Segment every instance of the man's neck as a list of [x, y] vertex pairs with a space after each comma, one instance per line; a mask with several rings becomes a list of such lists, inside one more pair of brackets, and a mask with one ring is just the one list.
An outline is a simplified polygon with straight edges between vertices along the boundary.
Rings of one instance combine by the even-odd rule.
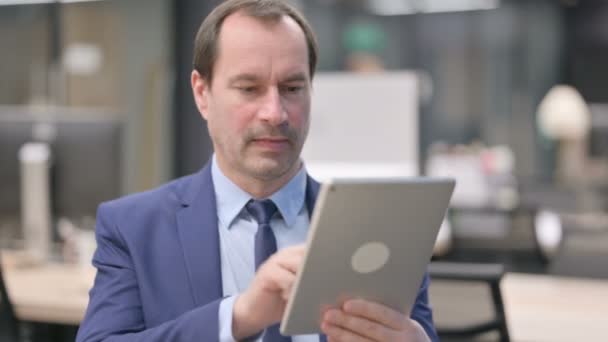
[[218, 167], [224, 175], [245, 192], [249, 193], [253, 198], [260, 199], [267, 198], [285, 185], [297, 174], [303, 164], [300, 160], [295, 164], [286, 172], [282, 175], [276, 178], [270, 179], [262, 179], [248, 176], [235, 171], [224, 165], [220, 158], [216, 158]]

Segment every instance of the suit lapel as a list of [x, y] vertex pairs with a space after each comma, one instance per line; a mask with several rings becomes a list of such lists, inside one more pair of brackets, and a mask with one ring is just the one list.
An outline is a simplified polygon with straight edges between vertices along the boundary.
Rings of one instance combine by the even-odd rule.
[[306, 203], [308, 211], [309, 217], [309, 218], [313, 216], [312, 215], [320, 188], [320, 184], [311, 177], [307, 175], [306, 197]]
[[192, 180], [183, 191], [184, 197], [182, 203], [183, 208], [177, 212], [178, 231], [183, 250], [186, 265], [196, 306], [200, 306], [222, 297], [222, 285], [219, 238], [216, 204], [215, 193], [212, 180], [210, 163], [208, 163]]

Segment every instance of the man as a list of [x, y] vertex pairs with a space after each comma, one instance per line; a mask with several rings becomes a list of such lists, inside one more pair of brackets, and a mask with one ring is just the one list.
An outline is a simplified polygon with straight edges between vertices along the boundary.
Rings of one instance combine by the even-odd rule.
[[207, 122], [215, 153], [212, 159], [199, 173], [180, 179], [154, 190], [102, 204], [98, 211], [97, 237], [98, 247], [93, 262], [98, 270], [86, 316], [78, 335], [77, 341], [218, 341], [247, 340], [274, 341], [427, 341], [436, 339], [427, 297], [428, 276], [424, 281], [410, 318], [374, 302], [357, 299], [325, 313], [321, 326], [325, 335], [281, 337], [277, 328], [304, 252], [304, 241], [319, 185], [307, 176], [300, 159], [300, 154], [309, 126], [311, 82], [316, 64], [316, 43], [307, 22], [291, 7], [278, 0], [228, 0], [220, 5], [205, 19], [197, 35], [191, 83], [197, 107]]

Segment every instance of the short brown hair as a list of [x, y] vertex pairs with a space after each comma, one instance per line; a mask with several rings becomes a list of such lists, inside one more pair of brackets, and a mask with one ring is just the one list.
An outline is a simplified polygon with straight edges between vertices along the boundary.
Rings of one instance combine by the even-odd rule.
[[276, 21], [280, 19], [284, 16], [288, 16], [294, 20], [301, 28], [305, 36], [308, 50], [309, 72], [312, 80], [316, 68], [318, 49], [316, 39], [310, 26], [301, 13], [292, 6], [281, 0], [227, 0], [215, 8], [205, 19], [202, 23], [196, 36], [195, 41], [193, 63], [193, 68], [199, 72], [201, 76], [209, 82], [211, 82], [213, 75], [213, 69], [218, 53], [218, 47], [219, 35], [223, 21], [230, 15], [239, 11], [243, 11], [246, 15], [266, 21]]

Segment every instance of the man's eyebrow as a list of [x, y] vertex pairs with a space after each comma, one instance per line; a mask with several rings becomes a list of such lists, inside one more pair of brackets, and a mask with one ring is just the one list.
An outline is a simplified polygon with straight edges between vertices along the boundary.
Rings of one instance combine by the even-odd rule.
[[308, 80], [308, 78], [306, 74], [304, 73], [296, 73], [291, 75], [290, 75], [283, 80], [283, 82], [303, 82]]
[[240, 81], [249, 81], [254, 82], [258, 80], [259, 79], [256, 75], [252, 74], [248, 74], [244, 73], [246, 74], [238, 74], [229, 78], [228, 82], [229, 84], [233, 84]]
[[[229, 78], [228, 80], [228, 84], [233, 84], [239, 82], [245, 81], [252, 82], [256, 82], [260, 79], [257, 75], [249, 73], [244, 73], [242, 74], [238, 74]], [[299, 72], [289, 75], [281, 82], [285, 83], [294, 82], [304, 82], [308, 80], [307, 74]]]

